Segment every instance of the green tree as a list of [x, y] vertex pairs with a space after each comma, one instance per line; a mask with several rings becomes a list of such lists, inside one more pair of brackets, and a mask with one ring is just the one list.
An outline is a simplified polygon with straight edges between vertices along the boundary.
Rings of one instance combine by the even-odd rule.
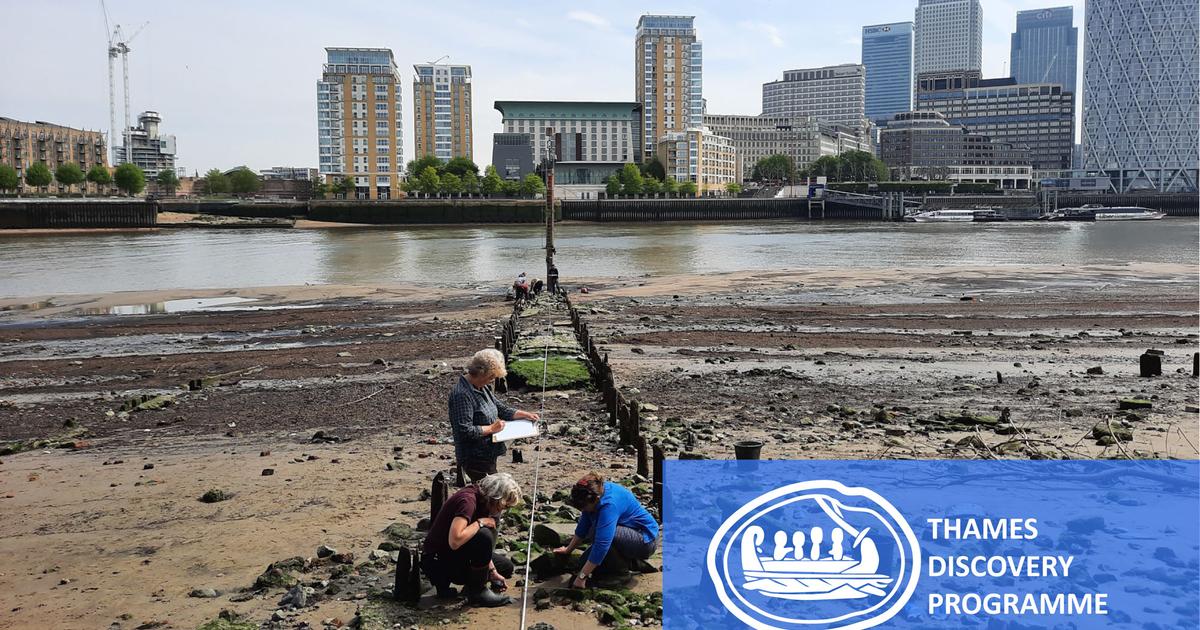
[[97, 164], [90, 168], [86, 175], [86, 180], [95, 185], [98, 193], [102, 192], [102, 187], [111, 186], [112, 178], [107, 168], [99, 164]]
[[62, 185], [64, 185], [71, 189], [75, 186], [85, 181], [85, 176], [80, 166], [74, 163], [63, 163], [55, 170], [55, 179]]
[[699, 191], [696, 183], [690, 180], [686, 180], [679, 183], [679, 193], [684, 196], [688, 196], [695, 197]]
[[26, 184], [35, 188], [41, 188], [49, 185], [52, 180], [52, 175], [49, 169], [45, 163], [39, 161], [33, 164], [26, 170], [25, 177]]
[[485, 175], [481, 183], [482, 192], [488, 195], [498, 194], [503, 188], [503, 181], [499, 176], [493, 165], [488, 165], [485, 170]]
[[618, 176], [615, 174], [605, 179], [605, 191], [608, 196], [611, 197], [621, 194], [622, 185]]
[[442, 162], [436, 157], [432, 155], [427, 155], [413, 160], [408, 163], [406, 173], [408, 177], [414, 179], [419, 178], [426, 168], [433, 167], [436, 173], [440, 173], [443, 168]]
[[520, 194], [527, 196], [535, 196], [544, 193], [546, 189], [543, 181], [538, 175], [531, 173], [525, 176], [520, 182], [519, 187]]
[[728, 194], [732, 196], [737, 196], [742, 190], [742, 185], [736, 182], [728, 182], [725, 186], [725, 190]]
[[666, 179], [666, 175], [664, 166], [657, 156], [654, 156], [642, 163], [639, 168], [643, 176], [652, 177], [661, 181]]
[[117, 187], [130, 197], [143, 191], [145, 187], [145, 177], [143, 171], [137, 165], [130, 163], [125, 163], [116, 168], [113, 179]]
[[520, 193], [520, 183], [514, 180], [502, 180], [502, 184], [501, 189], [502, 193], [508, 196], [514, 196]]
[[759, 159], [754, 166], [751, 178], [756, 181], [790, 181], [795, 174], [795, 165], [793, 159], [789, 156], [781, 154], [775, 154]]
[[206, 172], [204, 180], [204, 187], [206, 194], [212, 195], [225, 194], [230, 191], [230, 183], [229, 178], [222, 173], [219, 169], [213, 168]]
[[453, 173], [447, 172], [440, 176], [439, 189], [441, 193], [454, 194], [462, 193], [464, 190], [462, 179]]
[[480, 179], [476, 173], [468, 171], [461, 176], [463, 192], [471, 194], [477, 194], [480, 190]]
[[330, 192], [330, 188], [329, 184], [314, 179], [311, 183], [311, 197], [317, 199], [325, 199]]
[[435, 194], [439, 192], [441, 180], [436, 168], [432, 166], [425, 166], [420, 172], [417, 178], [417, 190], [425, 194]]
[[679, 184], [672, 178], [666, 178], [662, 183], [662, 192], [666, 193], [669, 195], [677, 194], [679, 191]]
[[643, 179], [642, 190], [644, 194], [655, 195], [662, 191], [662, 186], [660, 181], [652, 177], [646, 177]]
[[245, 166], [240, 166], [232, 171], [228, 176], [231, 191], [236, 194], [251, 194], [258, 191], [262, 185], [258, 175]]
[[156, 179], [157, 183], [167, 192], [167, 196], [173, 196], [179, 184], [179, 180], [174, 170], [170, 169], [163, 169], [157, 174]]
[[479, 168], [473, 161], [466, 157], [459, 156], [450, 159], [443, 168], [444, 172], [451, 173], [461, 178], [468, 173], [478, 176]]
[[16, 170], [11, 166], [0, 164], [0, 190], [7, 191], [16, 190], [20, 182], [20, 178]]
[[643, 178], [638, 166], [627, 162], [617, 176], [622, 184], [622, 192], [625, 194], [640, 194], [643, 189]]
[[341, 194], [345, 198], [350, 198], [356, 191], [357, 186], [353, 176], [344, 176], [336, 183], [334, 190], [337, 194]]
[[825, 176], [831, 181], [841, 181], [840, 177], [841, 163], [837, 157], [828, 155], [820, 157], [809, 165], [807, 169], [811, 176]]

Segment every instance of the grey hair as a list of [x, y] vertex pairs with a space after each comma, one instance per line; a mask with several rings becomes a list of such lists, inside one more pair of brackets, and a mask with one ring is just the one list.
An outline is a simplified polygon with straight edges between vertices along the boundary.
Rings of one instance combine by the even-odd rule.
[[475, 353], [468, 363], [467, 370], [470, 374], [475, 376], [486, 375], [493, 375], [497, 378], [501, 378], [505, 377], [507, 373], [503, 354], [499, 350], [493, 349], [486, 349]]
[[518, 505], [522, 499], [522, 493], [517, 483], [510, 474], [501, 472], [488, 475], [478, 482], [478, 486], [481, 492], [490, 499], [506, 506]]

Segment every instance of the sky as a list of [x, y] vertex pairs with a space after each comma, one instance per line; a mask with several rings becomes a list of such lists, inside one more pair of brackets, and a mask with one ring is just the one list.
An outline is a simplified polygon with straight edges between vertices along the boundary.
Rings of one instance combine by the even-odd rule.
[[[177, 136], [178, 164], [190, 173], [245, 164], [256, 170], [277, 166], [317, 166], [316, 86], [328, 46], [384, 47], [393, 49], [403, 83], [405, 160], [412, 159], [412, 65], [449, 55], [449, 62], [473, 66], [474, 160], [481, 166], [491, 161], [491, 134], [502, 130], [494, 100], [634, 100], [634, 30], [642, 13], [693, 15], [704, 50], [703, 88], [709, 114], [759, 114], [762, 83], [782, 78], [783, 70], [861, 61], [861, 26], [912, 20], [916, 0], [772, 1], [759, 0], [686, 2], [608, 0], [604, 2], [462, 2], [262, 0], [107, 0], [108, 18], [129, 34], [148, 22], [129, 44], [131, 122], [142, 110], [156, 110], [162, 117], [161, 132]], [[99, 0], [2, 1], [7, 24], [6, 50], [21, 52], [12, 68], [23, 78], [0, 87], [0, 116], [106, 131], [109, 126], [106, 28]], [[1082, 43], [1083, 0], [983, 0], [984, 25], [983, 76], [1007, 76], [1010, 37], [1018, 10], [1073, 5]], [[117, 128], [122, 128], [122, 97], [118, 63]]]

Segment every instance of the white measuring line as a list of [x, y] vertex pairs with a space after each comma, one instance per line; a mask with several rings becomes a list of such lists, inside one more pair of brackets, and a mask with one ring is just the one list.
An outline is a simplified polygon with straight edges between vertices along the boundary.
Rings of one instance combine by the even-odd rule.
[[[539, 430], [534, 446], [535, 454], [535, 463], [530, 514], [527, 540], [523, 590], [519, 630], [525, 630], [528, 598], [530, 587], [530, 577], [529, 573], [531, 558], [532, 535], [536, 514], [541, 457], [542, 452], [540, 446], [543, 431]], [[544, 347], [542, 392], [539, 404], [539, 422], [544, 428], [545, 398], [548, 369], [548, 353], [550, 345], [554, 338], [554, 330], [552, 313], [547, 310], [547, 322], [549, 326], [549, 337]]]

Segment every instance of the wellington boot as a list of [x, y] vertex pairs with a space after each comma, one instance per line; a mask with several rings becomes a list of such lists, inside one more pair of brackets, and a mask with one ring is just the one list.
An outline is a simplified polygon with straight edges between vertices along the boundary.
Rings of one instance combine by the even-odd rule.
[[467, 598], [468, 604], [480, 607], [496, 607], [508, 605], [513, 602], [511, 597], [499, 594], [490, 589], [488, 579], [489, 569], [485, 567], [481, 569], [472, 568], [467, 583], [464, 588]]

